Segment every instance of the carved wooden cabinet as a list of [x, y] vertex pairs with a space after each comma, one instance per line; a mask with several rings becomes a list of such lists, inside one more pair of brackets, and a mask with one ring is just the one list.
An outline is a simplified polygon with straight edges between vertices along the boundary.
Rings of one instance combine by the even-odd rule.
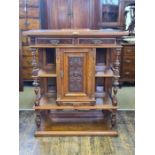
[[[116, 114], [118, 101], [116, 96], [119, 83], [119, 72], [121, 49], [118, 39], [123, 36], [128, 34], [128, 32], [122, 31], [114, 31], [92, 30], [86, 29], [82, 30], [74, 29], [75, 30], [32, 30], [23, 33], [29, 38], [29, 45], [32, 52], [32, 56], [33, 74], [36, 98], [34, 104], [34, 108], [36, 112], [36, 120], [37, 130], [35, 133], [36, 136], [63, 135], [108, 135], [115, 136], [118, 134], [116, 128]], [[115, 60], [112, 59], [112, 54], [115, 53]], [[39, 56], [37, 61], [36, 57], [37, 52]]]

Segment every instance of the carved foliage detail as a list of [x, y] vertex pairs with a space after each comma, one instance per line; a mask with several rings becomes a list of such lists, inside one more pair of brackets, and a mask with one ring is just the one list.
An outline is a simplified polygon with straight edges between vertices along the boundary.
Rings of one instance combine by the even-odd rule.
[[69, 67], [68, 71], [69, 77], [69, 83], [68, 81], [69, 87], [69, 91], [72, 92], [79, 92], [83, 91], [83, 62], [84, 64], [83, 59], [83, 57], [69, 57], [68, 61]]

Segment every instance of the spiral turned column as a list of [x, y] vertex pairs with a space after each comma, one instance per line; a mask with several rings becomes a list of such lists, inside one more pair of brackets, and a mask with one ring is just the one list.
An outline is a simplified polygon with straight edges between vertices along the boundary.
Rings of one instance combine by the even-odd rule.
[[118, 89], [119, 84], [120, 70], [119, 72], [120, 68], [120, 60], [121, 48], [116, 48], [115, 50], [116, 54], [116, 58], [114, 64], [114, 70], [113, 68], [114, 72], [114, 76], [113, 89], [113, 95], [112, 102], [113, 106], [117, 106], [117, 97], [116, 97]]
[[[39, 71], [38, 64], [36, 59], [37, 49], [35, 48], [31, 48], [32, 56], [32, 67], [33, 65], [32, 73], [33, 79], [34, 77], [33, 85], [35, 88], [34, 87], [35, 97], [34, 106], [39, 106], [40, 104], [40, 94], [39, 81], [38, 76], [37, 78], [38, 72]], [[41, 121], [41, 115], [39, 110], [37, 110], [36, 113], [36, 118], [35, 120], [37, 127], [40, 127]]]
[[[120, 60], [121, 48], [116, 48], [115, 50], [116, 56], [114, 64], [114, 69], [113, 67], [114, 72], [114, 76], [113, 89], [113, 90], [112, 105], [115, 106], [117, 106], [118, 103], [117, 98], [117, 93], [119, 84], [120, 70]], [[112, 127], [114, 127], [116, 123], [116, 110], [113, 110], [111, 114], [111, 123]]]

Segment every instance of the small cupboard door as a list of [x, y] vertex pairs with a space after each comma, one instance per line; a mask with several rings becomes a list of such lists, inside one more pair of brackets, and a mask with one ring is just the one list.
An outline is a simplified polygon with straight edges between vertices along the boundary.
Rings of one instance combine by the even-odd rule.
[[95, 73], [95, 53], [93, 49], [61, 49], [57, 50], [57, 76], [58, 74], [57, 81], [57, 87], [58, 85], [57, 92], [58, 96], [57, 97], [57, 101], [60, 102], [68, 103], [72, 102], [73, 104], [78, 102], [80, 105], [80, 101], [82, 103], [92, 103], [95, 101], [94, 97], [94, 93]]

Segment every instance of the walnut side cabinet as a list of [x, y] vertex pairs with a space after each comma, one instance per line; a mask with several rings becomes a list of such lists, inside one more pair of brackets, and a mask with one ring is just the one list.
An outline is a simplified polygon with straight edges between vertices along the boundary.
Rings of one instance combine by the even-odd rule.
[[[118, 40], [123, 36], [128, 34], [128, 32], [122, 31], [110, 31], [83, 29], [71, 29], [69, 30], [31, 30], [23, 33], [29, 38], [29, 44], [32, 54], [33, 59], [32, 62], [33, 67], [32, 76], [34, 79], [33, 83], [35, 87], [34, 91], [36, 95], [34, 106], [36, 113], [36, 125], [37, 129], [34, 136], [68, 135], [107, 135], [116, 136], [117, 134], [116, 124], [117, 98], [116, 96], [119, 83], [119, 68], [120, 64], [119, 59], [121, 52], [121, 46]], [[111, 56], [115, 52], [115, 59], [113, 63]], [[37, 62], [36, 58], [36, 54], [38, 54], [39, 58]]]

